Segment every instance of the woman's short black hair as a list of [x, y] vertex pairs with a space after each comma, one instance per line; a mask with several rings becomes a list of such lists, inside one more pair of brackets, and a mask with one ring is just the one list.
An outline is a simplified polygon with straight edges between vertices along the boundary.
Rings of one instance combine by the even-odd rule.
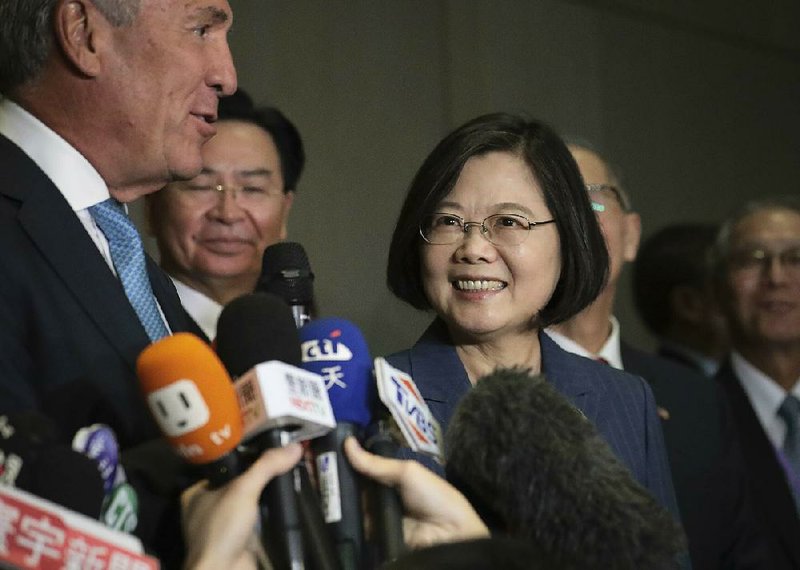
[[280, 110], [274, 107], [256, 107], [251, 97], [241, 87], [232, 95], [220, 99], [218, 107], [218, 121], [234, 120], [252, 124], [259, 127], [265, 131], [272, 137], [278, 152], [284, 184], [284, 193], [297, 190], [297, 185], [305, 164], [305, 153], [301, 137], [297, 128]]
[[578, 168], [568, 148], [550, 127], [541, 122], [506, 113], [495, 113], [481, 116], [468, 122], [445, 137], [428, 156], [416, 174], [410, 186], [394, 230], [387, 264], [387, 285], [398, 298], [421, 310], [432, 309], [422, 287], [419, 225], [424, 216], [435, 211], [441, 200], [451, 191], [468, 159], [492, 152], [507, 152], [519, 157], [528, 165], [541, 188], [547, 205], [557, 225], [561, 250], [561, 275], [552, 297], [538, 315], [537, 325], [543, 327], [569, 319], [591, 303], [604, 286], [608, 270], [608, 256], [605, 244]]

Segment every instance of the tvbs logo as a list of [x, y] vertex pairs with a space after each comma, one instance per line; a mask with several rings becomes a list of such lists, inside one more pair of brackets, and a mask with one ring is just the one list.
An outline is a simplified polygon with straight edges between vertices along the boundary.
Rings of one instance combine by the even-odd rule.
[[413, 385], [405, 380], [392, 376], [390, 380], [395, 389], [394, 398], [396, 409], [402, 412], [407, 424], [412, 430], [421, 443], [427, 446], [439, 446], [435, 424], [429, 410]]

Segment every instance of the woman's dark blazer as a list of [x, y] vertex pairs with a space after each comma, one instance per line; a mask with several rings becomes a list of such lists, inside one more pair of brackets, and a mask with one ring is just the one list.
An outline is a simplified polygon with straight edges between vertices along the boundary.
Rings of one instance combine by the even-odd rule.
[[[543, 372], [549, 382], [593, 423], [617, 456], [629, 469], [637, 481], [650, 492], [655, 499], [679, 518], [662, 432], [653, 395], [648, 385], [643, 379], [614, 369], [604, 364], [571, 354], [562, 349], [544, 333], [540, 333]], [[412, 348], [386, 357], [390, 364], [410, 374], [433, 414], [445, 430], [460, 399], [471, 387], [467, 374], [449, 338], [443, 323], [437, 319]]]

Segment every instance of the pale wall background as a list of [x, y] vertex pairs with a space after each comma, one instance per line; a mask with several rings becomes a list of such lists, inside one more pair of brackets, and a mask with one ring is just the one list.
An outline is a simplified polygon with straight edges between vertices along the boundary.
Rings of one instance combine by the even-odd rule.
[[[627, 188], [642, 215], [645, 235], [674, 220], [718, 221], [739, 201], [775, 192], [788, 193], [800, 190], [800, 6], [796, 0], [651, 0], [587, 1], [549, 0], [232, 0], [235, 18], [231, 41], [241, 85], [260, 103], [277, 105], [298, 125], [306, 144], [308, 160], [290, 221], [290, 239], [304, 244], [316, 275], [316, 291], [323, 314], [348, 318], [362, 328], [376, 356], [411, 345], [431, 318], [392, 299], [384, 283], [385, 260], [394, 222], [407, 186], [423, 158], [446, 132], [478, 114], [500, 110], [520, 112], [551, 122], [561, 133], [589, 138], [621, 166]], [[625, 338], [646, 347], [652, 344], [629, 303], [629, 274], [622, 285], [618, 310]]]

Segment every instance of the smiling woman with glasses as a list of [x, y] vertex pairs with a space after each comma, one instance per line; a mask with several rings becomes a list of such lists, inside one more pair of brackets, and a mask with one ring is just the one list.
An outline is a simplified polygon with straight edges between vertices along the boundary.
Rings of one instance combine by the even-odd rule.
[[[544, 327], [568, 319], [589, 305], [604, 285], [608, 269], [608, 253], [586, 188], [568, 148], [550, 128], [537, 121], [503, 113], [482, 116], [454, 130], [433, 149], [412, 181], [395, 227], [388, 260], [387, 281], [390, 290], [408, 305], [434, 313], [433, 323], [412, 348], [387, 357], [391, 364], [409, 373], [437, 419], [445, 429], [457, 403], [479, 378], [499, 367], [519, 366], [542, 374], [593, 422], [620, 459], [661, 504], [676, 512], [658, 417], [650, 388], [640, 378], [565, 352], [541, 332]], [[441, 468], [415, 456], [439, 472]]]

